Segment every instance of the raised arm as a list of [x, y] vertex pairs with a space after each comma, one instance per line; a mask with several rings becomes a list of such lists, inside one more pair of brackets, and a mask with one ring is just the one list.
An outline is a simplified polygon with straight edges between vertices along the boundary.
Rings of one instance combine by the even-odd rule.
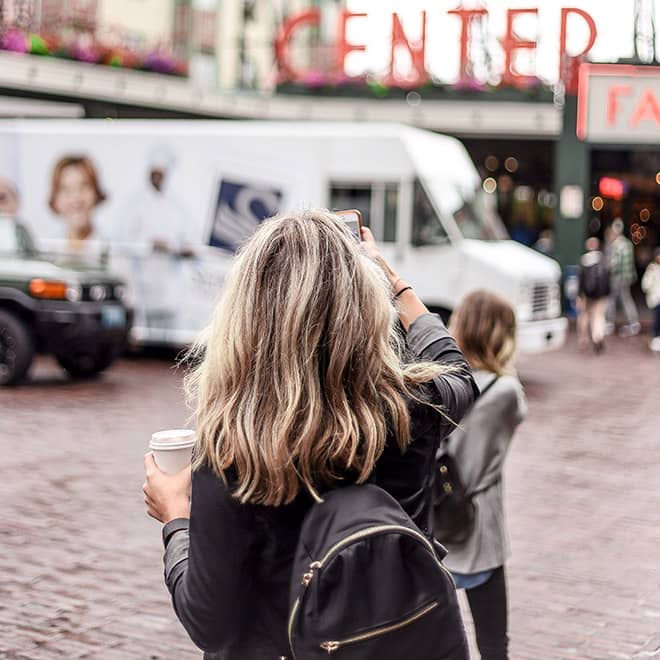
[[463, 417], [479, 392], [470, 368], [454, 340], [450, 335], [439, 316], [431, 314], [411, 286], [396, 273], [382, 256], [371, 232], [368, 228], [362, 228], [363, 247], [367, 255], [381, 267], [391, 284], [397, 307], [400, 322], [407, 333], [407, 344], [415, 359], [437, 362], [449, 366], [447, 373], [435, 378], [431, 387], [425, 389], [432, 403], [442, 406], [446, 416], [438, 416], [439, 427], [438, 432], [441, 437], [446, 436]]
[[447, 372], [436, 377], [426, 389], [426, 393], [433, 403], [442, 406], [445, 415], [438, 415], [438, 435], [443, 438], [450, 433], [466, 414], [480, 392], [473, 377], [471, 369], [460, 350], [439, 316], [428, 313], [417, 318], [411, 325], [407, 334], [407, 346], [416, 359], [436, 362], [447, 366]]

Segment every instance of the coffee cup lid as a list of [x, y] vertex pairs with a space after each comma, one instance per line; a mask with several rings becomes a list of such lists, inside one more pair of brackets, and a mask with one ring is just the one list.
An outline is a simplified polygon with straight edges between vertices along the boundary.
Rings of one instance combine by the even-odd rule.
[[195, 444], [195, 432], [191, 430], [166, 430], [153, 433], [150, 444], [151, 449], [166, 450], [172, 450], [191, 447]]

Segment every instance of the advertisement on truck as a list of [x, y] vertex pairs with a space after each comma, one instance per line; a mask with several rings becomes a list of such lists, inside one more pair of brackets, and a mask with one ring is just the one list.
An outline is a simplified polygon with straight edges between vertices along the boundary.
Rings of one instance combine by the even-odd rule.
[[315, 207], [359, 210], [396, 269], [413, 284], [427, 304], [438, 311], [450, 311], [463, 295], [474, 288], [492, 288], [512, 301], [518, 312], [522, 350], [538, 351], [563, 344], [567, 325], [560, 315], [557, 263], [507, 239], [507, 235], [464, 147], [452, 138], [394, 124], [338, 124], [196, 121], [150, 121], [38, 120], [0, 122], [0, 211], [21, 218], [45, 250], [67, 254], [81, 262], [100, 263], [129, 282], [128, 299], [136, 312], [131, 339], [138, 344], [184, 345], [194, 340], [206, 323], [236, 251], [263, 220], [282, 210]]

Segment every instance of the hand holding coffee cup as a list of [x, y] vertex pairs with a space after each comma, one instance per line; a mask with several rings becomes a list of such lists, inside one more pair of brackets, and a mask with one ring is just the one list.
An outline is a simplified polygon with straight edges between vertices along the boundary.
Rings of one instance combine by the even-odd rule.
[[145, 480], [143, 488], [148, 515], [163, 523], [178, 518], [188, 518], [190, 513], [191, 469], [190, 465], [193, 447], [195, 443], [194, 431], [182, 430], [155, 432], [150, 443], [150, 451], [145, 456]]
[[159, 469], [164, 472], [170, 474], [175, 474], [179, 472], [191, 462], [192, 452], [195, 442], [195, 432], [191, 430], [185, 430], [165, 430], [154, 433], [149, 446], [153, 453], [155, 461]]

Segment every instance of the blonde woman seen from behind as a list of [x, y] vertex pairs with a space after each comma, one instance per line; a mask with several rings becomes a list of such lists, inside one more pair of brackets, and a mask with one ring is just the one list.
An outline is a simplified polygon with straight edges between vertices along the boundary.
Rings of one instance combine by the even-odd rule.
[[[395, 497], [428, 538], [431, 491], [430, 470], [437, 441], [449, 434], [471, 404], [477, 390], [468, 365], [439, 318], [429, 314], [412, 289], [385, 263], [368, 229], [359, 244], [336, 215], [316, 210], [278, 217], [264, 222], [239, 253], [199, 354], [200, 362], [187, 384], [195, 403], [198, 440], [192, 472], [192, 497], [189, 501], [190, 470], [169, 477], [158, 470], [150, 453], [145, 457], [146, 477], [144, 488], [148, 514], [163, 523], [165, 578], [179, 619], [206, 658], [259, 660], [291, 657], [287, 636], [288, 598], [293, 558], [303, 518], [321, 492], [346, 483], [363, 483], [369, 478]], [[395, 325], [397, 315], [405, 333], [403, 338]], [[463, 644], [455, 657], [466, 658]]]
[[507, 600], [504, 564], [510, 553], [504, 510], [502, 478], [504, 463], [514, 432], [526, 415], [527, 405], [522, 386], [513, 370], [516, 323], [514, 312], [508, 302], [487, 291], [475, 291], [465, 298], [452, 317], [450, 330], [474, 371], [477, 382], [483, 393], [477, 400], [459, 427], [450, 435], [447, 450], [454, 457], [466, 490], [474, 493], [475, 525], [469, 537], [461, 544], [446, 544], [449, 553], [445, 562], [453, 574], [458, 588], [465, 588], [473, 619], [479, 651], [483, 660], [502, 660], [508, 658]]

